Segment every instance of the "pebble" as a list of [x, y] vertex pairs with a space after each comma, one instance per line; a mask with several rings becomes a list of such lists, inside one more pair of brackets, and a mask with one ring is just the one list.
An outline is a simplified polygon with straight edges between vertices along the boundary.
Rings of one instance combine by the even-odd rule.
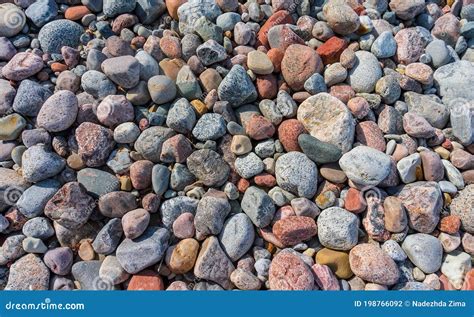
[[23, 176], [27, 181], [36, 183], [58, 174], [64, 169], [66, 162], [60, 156], [53, 152], [49, 152], [44, 145], [36, 145], [29, 148], [24, 152], [22, 156], [22, 160]]
[[204, 149], [193, 152], [187, 159], [187, 164], [190, 172], [194, 175], [200, 180], [207, 186], [218, 186], [223, 185], [229, 175], [230, 169], [227, 164], [219, 154], [212, 150]]
[[318, 234], [319, 239], [322, 245], [329, 248], [337, 250], [350, 250], [357, 244], [358, 238], [358, 232], [359, 220], [355, 215], [340, 207], [331, 207], [322, 211], [317, 220]]
[[309, 159], [306, 155], [298, 152], [289, 152], [279, 157], [277, 161], [276, 160], [275, 171], [276, 179], [278, 184], [281, 188], [301, 197], [311, 198], [315, 195], [317, 188], [318, 170], [316, 164]]
[[365, 146], [358, 146], [342, 156], [339, 162], [341, 168], [346, 174], [348, 178], [358, 184], [365, 186], [376, 186], [389, 175], [391, 162], [389, 156], [375, 149]]
[[76, 137], [78, 145], [78, 153], [85, 164], [89, 167], [97, 167], [103, 165], [108, 158], [110, 153], [115, 145], [113, 141], [113, 132], [106, 128], [96, 124], [88, 122], [83, 122], [76, 130]]
[[350, 266], [355, 275], [366, 281], [383, 285], [392, 285], [397, 283], [400, 277], [399, 269], [393, 259], [380, 248], [377, 246], [372, 244], [364, 243], [356, 246], [350, 251], [349, 258]]
[[89, 196], [83, 186], [76, 182], [69, 182], [62, 186], [47, 203], [44, 209], [44, 213], [47, 217], [56, 222], [60, 225], [70, 229], [77, 229], [86, 223], [90, 216], [96, 204], [95, 203], [92, 197]]
[[378, 62], [377, 58], [371, 53], [363, 51], [359, 51], [355, 53], [356, 57], [356, 61], [354, 66], [348, 72], [348, 77], [347, 81], [351, 86], [357, 93], [371, 93], [375, 88], [376, 83], [382, 76], [382, 71]]
[[422, 233], [431, 233], [434, 229], [439, 221], [442, 204], [442, 195], [438, 185], [434, 182], [417, 182], [403, 186], [397, 197], [402, 200], [403, 204], [407, 211], [410, 227], [415, 230]]
[[60, 247], [53, 249], [49, 250], [44, 256], [44, 262], [47, 267], [54, 273], [58, 275], [66, 275], [70, 273], [73, 262], [73, 253], [70, 248], [66, 247]]
[[396, 54], [397, 44], [395, 40], [391, 31], [384, 31], [376, 38], [371, 47], [371, 53], [378, 58], [382, 59], [385, 58], [390, 58]]
[[292, 246], [307, 240], [316, 235], [317, 231], [316, 223], [312, 218], [299, 216], [295, 216], [293, 217], [289, 217], [278, 220], [273, 226], [273, 234], [286, 246]]
[[349, 151], [352, 146], [355, 130], [353, 119], [351, 114], [347, 107], [338, 99], [326, 93], [320, 93], [305, 100], [298, 108], [297, 118], [304, 126], [309, 133], [320, 141], [328, 143], [337, 146], [343, 152]]
[[408, 235], [402, 244], [402, 247], [408, 257], [413, 263], [416, 266], [426, 274], [433, 273], [439, 270], [441, 266], [443, 253], [443, 249], [440, 241], [434, 237], [423, 233], [418, 233], [416, 234]]
[[59, 132], [67, 129], [75, 122], [78, 111], [78, 101], [76, 96], [71, 92], [66, 90], [62, 90], [57, 92], [47, 99], [39, 111], [37, 117], [37, 126], [45, 129], [50, 132]]
[[213, 236], [209, 236], [203, 243], [199, 252], [194, 268], [194, 275], [199, 278], [208, 280], [217, 283], [225, 289], [229, 289], [231, 286], [230, 276], [235, 269], [235, 267], [220, 246], [217, 238]]
[[44, 25], [41, 29], [38, 35], [38, 39], [43, 50], [48, 53], [60, 53], [62, 47], [65, 46], [73, 47], [77, 47], [80, 41], [80, 35], [84, 32], [83, 28], [79, 24], [69, 20], [63, 19], [58, 19], [50, 22]]
[[182, 240], [174, 247], [172, 247], [172, 251], [169, 262], [170, 269], [173, 273], [178, 274], [183, 274], [191, 271], [194, 266], [198, 253], [199, 247], [199, 243], [195, 240], [190, 238]]
[[257, 93], [255, 88], [245, 70], [242, 66], [238, 65], [234, 65], [229, 72], [224, 78], [220, 84], [218, 88], [218, 95], [221, 101], [228, 101], [232, 106], [236, 107], [246, 103], [249, 103], [255, 101], [257, 97]]
[[474, 190], [474, 185], [472, 184], [467, 186], [462, 190], [460, 191], [458, 196], [453, 199], [450, 207], [452, 216], [453, 215], [457, 216], [461, 219], [462, 229], [469, 233], [472, 234], [474, 233], [474, 218], [472, 214], [472, 209], [468, 206], [472, 206], [473, 202], [473, 196], [472, 194]]
[[287, 48], [281, 63], [281, 70], [283, 77], [288, 85], [293, 89], [297, 91], [302, 89], [306, 80], [311, 77], [312, 74], [317, 73], [321, 73], [323, 67], [321, 59], [315, 51], [306, 46], [299, 44], [293, 44]]
[[254, 186], [250, 186], [245, 192], [241, 204], [241, 208], [258, 228], [263, 228], [267, 226], [272, 220], [275, 213], [275, 206], [272, 200], [268, 194], [262, 190]]
[[255, 238], [255, 231], [252, 223], [249, 217], [243, 213], [238, 213], [238, 214], [231, 216], [224, 224], [219, 236], [219, 240], [224, 251], [232, 261], [236, 261], [242, 257], [250, 249], [254, 242]]
[[150, 221], [150, 214], [144, 209], [137, 209], [130, 211], [123, 215], [122, 220], [122, 226], [125, 237], [132, 240], [139, 237], [146, 229]]
[[5, 286], [5, 290], [48, 290], [49, 288], [50, 273], [47, 267], [39, 257], [33, 254], [28, 254], [16, 261], [11, 266], [7, 285]]
[[222, 197], [218, 196], [223, 192], [208, 192], [199, 202], [196, 209], [196, 213], [194, 219], [194, 224], [196, 232], [196, 236], [199, 238], [203, 238], [212, 235], [217, 235], [221, 232], [225, 219], [232, 209], [226, 197]]
[[104, 226], [97, 234], [92, 244], [94, 251], [100, 254], [109, 254], [115, 251], [119, 243], [123, 233], [122, 225], [120, 219], [115, 218], [108, 221]]
[[134, 274], [160, 261], [164, 255], [167, 247], [168, 247], [169, 233], [167, 229], [156, 227], [149, 227], [140, 237], [134, 240], [128, 239], [128, 238], [122, 241], [117, 248], [116, 255], [118, 261], [123, 268], [127, 273]]
[[276, 255], [272, 260], [269, 271], [269, 285], [271, 290], [312, 290], [314, 287], [314, 279], [313, 274], [311, 271], [302, 259], [293, 253], [287, 251], [283, 251]]
[[148, 88], [151, 98], [155, 103], [159, 104], [163, 104], [168, 102], [174, 99], [177, 93], [177, 89], [175, 83], [168, 77], [164, 75], [158, 75], [151, 77], [148, 81]]

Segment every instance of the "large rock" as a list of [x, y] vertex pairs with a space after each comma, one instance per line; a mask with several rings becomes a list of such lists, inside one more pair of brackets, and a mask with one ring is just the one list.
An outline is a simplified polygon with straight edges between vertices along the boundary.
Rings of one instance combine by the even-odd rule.
[[329, 248], [337, 250], [349, 250], [357, 244], [358, 240], [359, 219], [356, 215], [340, 207], [332, 207], [324, 210], [319, 216], [317, 222], [319, 239], [322, 245]]
[[39, 145], [35, 145], [29, 148], [23, 153], [22, 158], [23, 177], [28, 181], [35, 183], [57, 175], [63, 170], [66, 165], [66, 161], [54, 152], [49, 152], [44, 145], [40, 144]]
[[349, 109], [338, 99], [326, 93], [320, 93], [307, 99], [298, 107], [297, 118], [311, 135], [321, 141], [335, 145], [344, 152], [351, 150], [355, 131], [355, 123]]
[[25, 291], [32, 290], [49, 290], [50, 274], [49, 270], [40, 258], [33, 254], [28, 254], [11, 264], [8, 282], [4, 290], [21, 290]]
[[224, 184], [228, 177], [230, 172], [230, 168], [221, 156], [216, 152], [212, 150], [207, 149], [203, 149], [193, 152], [187, 159], [187, 164], [190, 172], [198, 179], [202, 181], [204, 185], [211, 187], [220, 186]]

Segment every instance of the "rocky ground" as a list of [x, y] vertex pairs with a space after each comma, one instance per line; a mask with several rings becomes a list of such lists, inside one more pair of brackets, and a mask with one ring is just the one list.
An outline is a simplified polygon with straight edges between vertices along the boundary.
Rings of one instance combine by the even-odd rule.
[[0, 0], [0, 289], [19, 290], [29, 289], [220, 290], [341, 290], [474, 289], [474, 101], [474, 0], [165, 0]]

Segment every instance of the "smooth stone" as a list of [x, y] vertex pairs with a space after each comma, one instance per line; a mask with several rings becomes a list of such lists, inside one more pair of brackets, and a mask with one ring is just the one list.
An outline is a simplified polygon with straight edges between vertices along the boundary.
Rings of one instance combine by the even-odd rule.
[[59, 174], [64, 168], [66, 164], [65, 160], [58, 155], [54, 152], [47, 151], [46, 147], [42, 145], [35, 145], [26, 150], [23, 154], [22, 159], [23, 176], [27, 181], [36, 183]]
[[156, 227], [149, 227], [140, 237], [134, 240], [128, 239], [123, 240], [117, 248], [116, 255], [118, 261], [125, 271], [131, 274], [134, 274], [150, 266], [159, 262], [162, 258], [168, 246], [168, 242], [170, 235], [167, 229]]
[[346, 174], [349, 179], [364, 186], [376, 186], [389, 175], [391, 162], [390, 157], [384, 153], [366, 146], [357, 146], [349, 152], [343, 155], [339, 161], [339, 164], [341, 168]]
[[421, 233], [408, 235], [402, 244], [402, 247], [410, 260], [415, 265], [425, 273], [427, 274], [437, 272], [440, 268], [442, 263], [443, 249], [440, 241], [433, 236]]
[[224, 224], [219, 236], [219, 240], [224, 251], [232, 261], [236, 261], [246, 254], [254, 242], [255, 238], [255, 231], [251, 220], [245, 213], [239, 213], [238, 214], [231, 216]]
[[279, 186], [284, 189], [301, 197], [311, 198], [315, 195], [317, 188], [318, 170], [316, 164], [309, 159], [306, 155], [298, 152], [290, 152], [279, 157], [276, 162], [275, 171], [276, 179]]

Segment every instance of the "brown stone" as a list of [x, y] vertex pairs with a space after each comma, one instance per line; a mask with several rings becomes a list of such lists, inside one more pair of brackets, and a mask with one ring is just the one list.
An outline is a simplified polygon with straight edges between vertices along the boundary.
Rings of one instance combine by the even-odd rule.
[[298, 143], [298, 136], [303, 133], [307, 133], [302, 123], [295, 119], [289, 119], [284, 121], [280, 125], [278, 129], [278, 137], [284, 148], [287, 152], [296, 151], [300, 152], [302, 151]]
[[332, 64], [338, 62], [342, 53], [346, 49], [348, 42], [345, 40], [335, 36], [333, 36], [323, 44], [317, 48], [316, 52], [319, 54], [325, 65]]
[[199, 243], [195, 239], [189, 238], [180, 241], [174, 248], [171, 255], [169, 266], [172, 272], [176, 274], [183, 274], [191, 271], [195, 263], [198, 253], [199, 247]]
[[320, 57], [314, 50], [307, 46], [299, 44], [293, 44], [288, 47], [282, 60], [281, 67], [283, 77], [288, 84], [293, 90], [298, 91], [303, 89], [304, 82], [312, 75], [315, 73], [321, 73], [323, 70], [323, 64]]

